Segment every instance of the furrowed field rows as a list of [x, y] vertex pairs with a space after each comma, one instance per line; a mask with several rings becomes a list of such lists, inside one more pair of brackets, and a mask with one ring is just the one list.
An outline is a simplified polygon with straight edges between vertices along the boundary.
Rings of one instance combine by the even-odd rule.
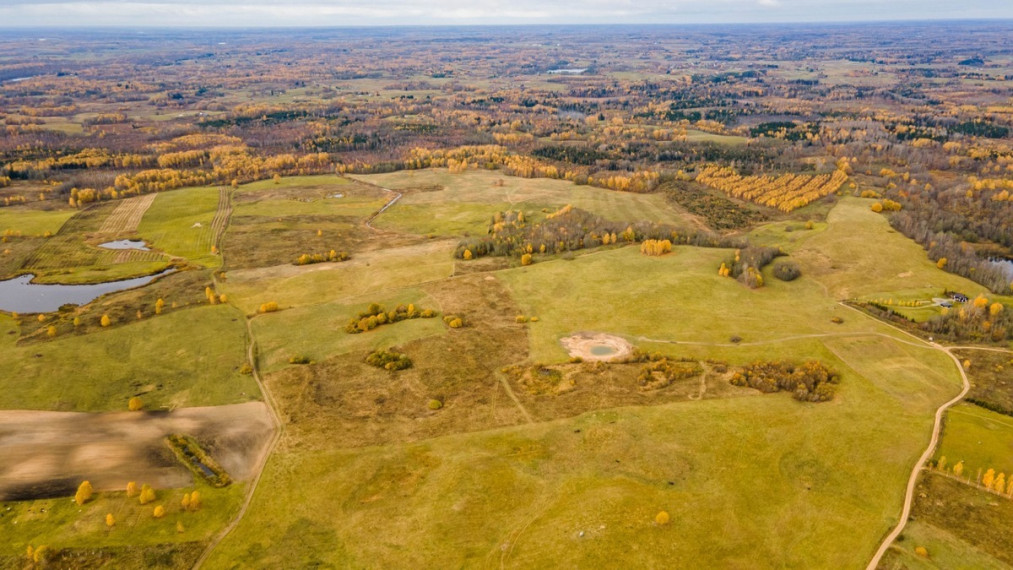
[[155, 200], [157, 194], [153, 193], [134, 198], [123, 200], [105, 220], [99, 230], [100, 233], [113, 234], [132, 232], [136, 231], [144, 214]]

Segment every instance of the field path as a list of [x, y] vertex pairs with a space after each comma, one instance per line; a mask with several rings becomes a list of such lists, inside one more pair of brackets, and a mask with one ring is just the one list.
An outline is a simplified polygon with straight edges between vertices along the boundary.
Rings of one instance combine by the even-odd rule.
[[948, 409], [962, 400], [970, 388], [969, 380], [958, 358], [947, 349], [933, 343], [936, 348], [949, 356], [954, 362], [962, 378], [963, 388], [958, 395], [938, 408], [935, 415], [934, 425], [930, 442], [914, 467], [908, 481], [904, 503], [900, 519], [891, 533], [886, 536], [876, 553], [868, 565], [866, 570], [874, 570], [878, 567], [883, 556], [892, 544], [903, 531], [910, 515], [916, 483], [924, 465], [933, 454], [937, 446], [941, 430], [943, 416]]
[[375, 219], [392, 206], [403, 197], [403, 194], [390, 189], [374, 185], [372, 185], [387, 192], [395, 195], [381, 208], [367, 219], [365, 223], [366, 227], [376, 230], [372, 223]]
[[[256, 341], [252, 326], [254, 316], [244, 317], [247, 333], [247, 360], [252, 369], [252, 375], [262, 394], [271, 420], [273, 431], [272, 438], [254, 465], [252, 478], [247, 492], [238, 512], [232, 521], [218, 535], [214, 537], [192, 567], [197, 570], [204, 564], [216, 548], [240, 523], [249, 509], [269, 459], [275, 450], [283, 434], [284, 425], [280, 418], [277, 403], [263, 381], [259, 371], [257, 360]], [[218, 208], [212, 226], [214, 244], [218, 244], [230, 220], [232, 210], [231, 203], [231, 189], [220, 188]], [[221, 251], [223, 267], [225, 267], [225, 254]], [[218, 288], [218, 277], [214, 276], [215, 288]]]
[[248, 491], [237, 514], [228, 526], [212, 539], [200, 557], [194, 564], [193, 568], [198, 570], [209, 557], [213, 551], [239, 524], [248, 510], [260, 482], [268, 460], [273, 453], [282, 436], [283, 426], [277, 411], [277, 405], [273, 397], [263, 382], [258, 369], [256, 358], [256, 345], [252, 329], [252, 317], [245, 320], [249, 342], [247, 350], [247, 358], [253, 370], [252, 374], [264, 397], [264, 401], [268, 410], [273, 429], [273, 436], [253, 467], [253, 476], [250, 482]]
[[155, 200], [157, 193], [151, 193], [142, 196], [126, 199], [120, 202], [110, 215], [106, 218], [100, 228], [98, 233], [109, 234], [131, 233], [136, 231], [145, 213]]
[[528, 411], [518, 398], [509, 383], [508, 379], [502, 373], [497, 371], [495, 374], [504, 388], [507, 394], [516, 405], [529, 424], [535, 423], [532, 417]]
[[219, 189], [219, 200], [216, 212], [211, 225], [211, 233], [212, 245], [220, 248], [220, 239], [226, 228], [232, 212], [231, 199], [231, 190], [224, 187]]

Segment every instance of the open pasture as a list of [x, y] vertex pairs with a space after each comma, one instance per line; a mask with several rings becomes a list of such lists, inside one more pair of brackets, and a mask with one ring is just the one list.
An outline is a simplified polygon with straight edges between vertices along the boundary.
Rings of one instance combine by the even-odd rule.
[[507, 176], [495, 171], [469, 170], [463, 173], [451, 173], [446, 169], [428, 169], [354, 177], [375, 185], [405, 193], [404, 197], [375, 221], [376, 227], [421, 234], [452, 235], [485, 235], [493, 214], [508, 209], [522, 209], [535, 220], [543, 216], [542, 209], [554, 211], [568, 204], [584, 209], [613, 221], [626, 222], [645, 220], [689, 227], [691, 223], [689, 216], [671, 204], [660, 194], [640, 194], [616, 192], [596, 187], [575, 185], [567, 181], [547, 179], [531, 179]]

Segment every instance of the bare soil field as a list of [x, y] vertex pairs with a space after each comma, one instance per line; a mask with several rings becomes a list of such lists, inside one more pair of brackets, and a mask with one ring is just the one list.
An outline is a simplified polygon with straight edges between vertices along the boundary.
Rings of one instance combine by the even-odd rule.
[[20, 500], [71, 495], [82, 480], [89, 480], [97, 490], [122, 490], [129, 481], [149, 484], [157, 488], [185, 487], [193, 483], [192, 473], [175, 458], [163, 439], [167, 434], [182, 433], [194, 436], [235, 480], [248, 479], [270, 439], [272, 427], [268, 410], [261, 401], [234, 405], [189, 408], [168, 412], [124, 412], [101, 414], [17, 410], [0, 412], [0, 500]]

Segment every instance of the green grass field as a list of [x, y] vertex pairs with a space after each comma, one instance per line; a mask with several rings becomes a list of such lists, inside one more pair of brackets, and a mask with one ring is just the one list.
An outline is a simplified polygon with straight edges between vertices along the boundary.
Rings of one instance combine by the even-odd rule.
[[354, 304], [336, 303], [302, 306], [274, 313], [259, 315], [253, 320], [254, 334], [257, 338], [261, 367], [267, 373], [289, 365], [288, 359], [296, 355], [308, 357], [316, 361], [355, 351], [364, 352], [403, 344], [416, 339], [441, 334], [447, 329], [440, 318], [407, 320], [379, 327], [366, 333], [346, 334], [345, 327], [350, 318], [365, 310], [370, 302], [378, 302], [390, 312], [399, 304], [413, 303], [418, 307], [438, 309], [433, 300], [417, 289], [408, 289], [391, 296], [374, 297], [368, 302]]
[[173, 256], [185, 258], [192, 263], [207, 267], [218, 267], [221, 258], [211, 253], [213, 242], [212, 222], [218, 207], [219, 191], [214, 187], [195, 187], [159, 193], [154, 202], [144, 215], [138, 229], [138, 234], [151, 243], [156, 248]]
[[355, 300], [368, 304], [370, 299], [407, 287], [445, 278], [453, 274], [454, 262], [451, 256], [455, 243], [443, 241], [432, 241], [418, 245], [363, 253], [344, 263], [324, 263], [305, 266], [289, 265], [229, 272], [225, 289], [231, 302], [235, 303], [245, 312], [253, 314], [262, 303], [275, 301], [283, 308], [320, 304], [341, 300]]
[[[358, 450], [292, 451], [275, 455], [267, 470], [265, 487], [283, 491], [258, 494], [248, 517], [216, 553], [208, 567], [272, 567], [290, 555], [299, 528], [317, 528], [293, 565], [300, 566], [318, 562], [340, 566], [601, 566], [619, 558], [634, 566], [656, 566], [664, 560], [691, 560], [703, 566], [792, 566], [850, 567], [865, 564], [877, 540], [899, 511], [900, 492], [911, 462], [920, 451], [931, 420], [928, 410], [883, 396], [874, 380], [846, 372], [840, 401], [824, 405], [799, 404], [785, 395], [730, 399], [600, 411], [561, 421]], [[936, 402], [956, 389], [953, 381], [934, 387]], [[660, 509], [672, 514], [672, 523], [659, 528], [653, 520]], [[315, 480], [314, 486], [298, 485], [295, 478]]]
[[[661, 561], [690, 560], [703, 567], [851, 567], [864, 565], [899, 512], [904, 481], [927, 440], [934, 409], [960, 389], [953, 363], [943, 354], [837, 303], [820, 282], [807, 277], [786, 284], [769, 278], [767, 287], [753, 292], [715, 272], [728, 251], [683, 247], [662, 258], [644, 257], [634, 248], [613, 249], [496, 272], [523, 314], [541, 319], [526, 326], [530, 349], [527, 362], [560, 362], [566, 359], [558, 338], [583, 329], [621, 334], [639, 346], [673, 355], [742, 363], [758, 359], [821, 359], [843, 376], [838, 395], [830, 404], [801, 404], [784, 394], [681, 402], [645, 407], [598, 409], [573, 417], [542, 417], [539, 423], [349, 449], [336, 422], [329, 432], [324, 407], [314, 419], [314, 431], [333, 434], [330, 439], [310, 438], [300, 430], [291, 431], [265, 472], [265, 487], [278, 491], [258, 493], [247, 517], [214, 555], [208, 567], [332, 564], [336, 566], [602, 566], [618, 559], [635, 566], [657, 566]], [[673, 515], [671, 524], [658, 527], [653, 516], [662, 509]], [[889, 243], [883, 251], [906, 254], [904, 247]], [[811, 232], [810, 240], [833, 231], [833, 220], [825, 231]], [[295, 398], [282, 405], [308, 406], [310, 402]], [[739, 347], [728, 342], [731, 335], [743, 336]], [[436, 340], [419, 338], [416, 351]], [[864, 217], [861, 223], [878, 225], [880, 218]], [[435, 414], [462, 414], [452, 406]]]
[[[239, 483], [219, 490], [199, 482], [195, 488], [201, 496], [202, 509], [195, 512], [185, 512], [180, 505], [183, 494], [195, 489], [157, 489], [155, 502], [141, 506], [136, 498], [128, 498], [124, 492], [97, 493], [90, 501], [79, 507], [72, 499], [63, 498], [16, 502], [0, 502], [0, 507], [4, 512], [0, 523], [4, 530], [4, 539], [0, 545], [0, 567], [22, 568], [21, 562], [28, 546], [48, 546], [52, 549], [70, 549], [86, 559], [89, 555], [88, 551], [105, 550], [113, 551], [150, 545], [175, 545], [184, 547], [185, 558], [176, 560], [174, 565], [189, 566], [200, 551], [185, 547], [186, 543], [199, 542], [201, 546], [236, 515], [246, 489]], [[156, 505], [165, 508], [165, 517], [157, 520], [151, 515]], [[105, 518], [108, 513], [114, 516], [115, 524], [112, 528], [106, 527]], [[162, 559], [138, 560], [147, 566]], [[178, 532], [177, 521], [183, 525], [183, 532]], [[127, 563], [122, 557], [120, 563]]]
[[[508, 209], [520, 209], [539, 217], [543, 208], [553, 211], [567, 204], [590, 211], [607, 219], [620, 222], [646, 220], [688, 226], [690, 222], [685, 214], [674, 207], [660, 194], [641, 194], [617, 192], [589, 186], [580, 186], [561, 180], [510, 177], [495, 171], [472, 170], [454, 175], [444, 168], [354, 177], [393, 190], [408, 190], [404, 197], [375, 221], [376, 227], [421, 234], [452, 235], [485, 235], [493, 214]], [[424, 187], [424, 191], [411, 190]]]
[[41, 236], [48, 232], [54, 234], [62, 227], [64, 223], [77, 212], [71, 209], [61, 210], [43, 211], [20, 207], [7, 207], [0, 210], [0, 233], [10, 230], [26, 236]]
[[935, 461], [944, 455], [950, 467], [960, 461], [964, 462], [964, 474], [973, 479], [979, 469], [983, 472], [989, 468], [995, 469], [997, 473], [1013, 473], [1013, 418], [970, 404], [959, 404], [947, 412], [941, 444], [935, 455]]
[[[252, 377], [240, 375], [237, 370], [245, 361], [245, 327], [238, 312], [227, 305], [181, 310], [168, 310], [164, 315], [84, 335], [67, 334], [47, 342], [15, 345], [17, 327], [11, 317], [0, 315], [0, 367], [18, 372], [9, 377], [0, 396], [0, 407], [7, 409], [33, 409], [67, 411], [125, 411], [129, 397], [141, 394], [148, 408], [200, 406], [238, 403], [261, 398]], [[97, 321], [100, 314], [90, 316]]]
[[[256, 236], [289, 236], [305, 247], [343, 231], [356, 247], [349, 262], [295, 266], [279, 248], [267, 264], [231, 266], [218, 286], [231, 305], [183, 309], [94, 332], [17, 345], [14, 320], [0, 315], [0, 366], [19, 370], [18, 380], [0, 396], [0, 407], [97, 411], [125, 409], [127, 398], [142, 391], [148, 408], [236, 403], [260, 397], [253, 379], [237, 372], [245, 360], [246, 316], [272, 300], [282, 309], [251, 320], [261, 369], [288, 425], [245, 517], [214, 553], [207, 567], [602, 567], [619, 561], [639, 568], [690, 560], [699, 567], [854, 567], [864, 565], [900, 512], [905, 480], [927, 441], [935, 408], [959, 390], [959, 376], [947, 355], [838, 302], [862, 295], [926, 295], [946, 287], [976, 293], [968, 282], [941, 271], [861, 200], [842, 199], [812, 231], [783, 221], [753, 230], [756, 241], [783, 248], [802, 266], [803, 276], [787, 284], [765, 272], [766, 287], [753, 291], [716, 271], [732, 251], [681, 246], [665, 257], [646, 257], [635, 246], [584, 251], [570, 259], [536, 256], [534, 265], [508, 267], [452, 259], [456, 239], [422, 239], [394, 233], [453, 235], [484, 231], [493, 211], [522, 207], [534, 216], [570, 203], [612, 219], [688, 223], [661, 195], [623, 194], [551, 180], [514, 179], [491, 172], [450, 173], [435, 170], [360, 177], [381, 187], [411, 189], [369, 229], [361, 221], [390, 197], [372, 186], [327, 176], [258, 182], [235, 190], [233, 223], [223, 243], [226, 261], [256, 247]], [[580, 330], [618, 334], [643, 349], [678, 357], [743, 364], [758, 360], [821, 360], [842, 377], [835, 400], [822, 404], [799, 403], [786, 394], [761, 395], [751, 390], [715, 390], [704, 399], [657, 399], [651, 405], [620, 407], [608, 389], [572, 404], [566, 396], [525, 393], [499, 371], [506, 364], [561, 363], [569, 359], [558, 340]], [[207, 235], [219, 201], [217, 189], [194, 188], [159, 194], [138, 231], [158, 248], [215, 267]], [[465, 317], [466, 328], [450, 331], [439, 318], [404, 321], [355, 336], [343, 332], [346, 322], [370, 303], [410, 303]], [[89, 513], [80, 542], [64, 537], [72, 512], [59, 514], [35, 534], [18, 534], [16, 547], [38, 539], [75, 547], [103, 532]], [[203, 540], [227, 519], [215, 519], [193, 537], [163, 537], [159, 526], [138, 523], [108, 546]], [[366, 351], [399, 346], [415, 363], [400, 373], [362, 369]], [[221, 512], [229, 513], [235, 497], [222, 495]], [[308, 356], [314, 364], [290, 365], [291, 356]], [[518, 325], [516, 315], [539, 316], [539, 321]], [[672, 522], [659, 526], [654, 517], [664, 509]], [[126, 508], [110, 495], [108, 508]], [[197, 275], [185, 287], [197, 291]]]

